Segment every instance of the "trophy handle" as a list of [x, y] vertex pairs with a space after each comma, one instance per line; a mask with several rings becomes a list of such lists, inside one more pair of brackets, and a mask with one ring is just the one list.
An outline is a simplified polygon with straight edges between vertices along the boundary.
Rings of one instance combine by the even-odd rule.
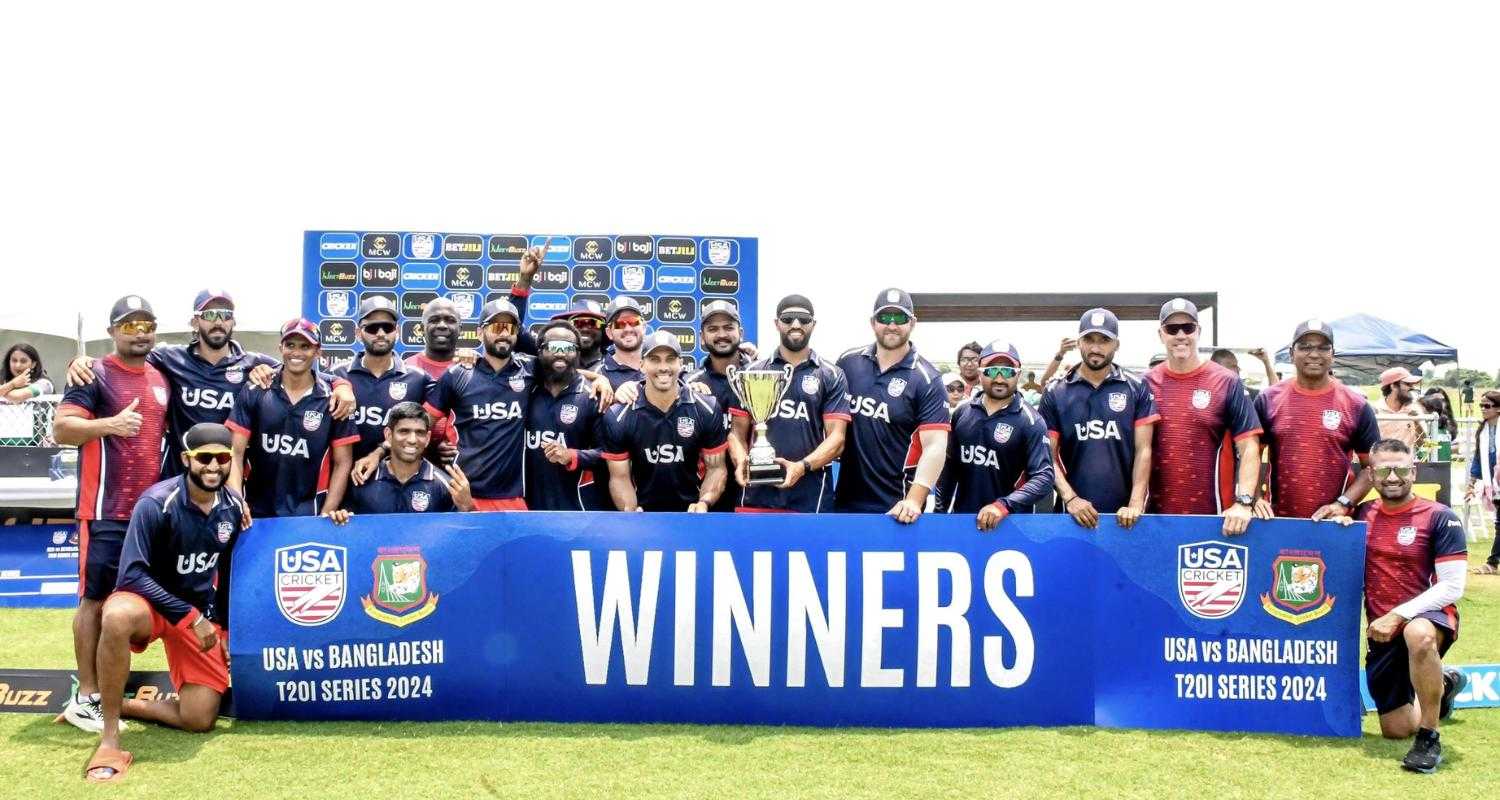
[[780, 390], [777, 396], [778, 403], [782, 400], [792, 384], [794, 369], [792, 365], [788, 364], [783, 366], [782, 373], [784, 377]]

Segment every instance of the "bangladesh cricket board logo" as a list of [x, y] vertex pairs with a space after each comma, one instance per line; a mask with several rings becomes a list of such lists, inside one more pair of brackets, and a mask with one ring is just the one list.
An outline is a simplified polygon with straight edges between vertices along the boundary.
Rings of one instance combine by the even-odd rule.
[[1248, 547], [1209, 541], [1180, 545], [1178, 549], [1179, 595], [1184, 608], [1193, 615], [1203, 619], [1220, 619], [1232, 615], [1241, 605], [1247, 580]]
[[379, 554], [372, 563], [374, 586], [372, 593], [362, 598], [361, 602], [366, 613], [378, 621], [398, 627], [405, 627], [429, 616], [436, 610], [439, 596], [429, 591], [427, 580], [427, 564], [418, 547], [379, 548]]
[[1259, 596], [1264, 610], [1272, 616], [1295, 625], [1300, 625], [1321, 618], [1331, 612], [1336, 598], [1326, 592], [1325, 581], [1327, 567], [1319, 551], [1297, 550], [1282, 550], [1272, 563], [1273, 581], [1270, 592]]
[[278, 607], [285, 618], [294, 624], [306, 627], [322, 625], [334, 619], [342, 609], [346, 595], [347, 552], [345, 547], [313, 542], [305, 542], [276, 549], [274, 575]]

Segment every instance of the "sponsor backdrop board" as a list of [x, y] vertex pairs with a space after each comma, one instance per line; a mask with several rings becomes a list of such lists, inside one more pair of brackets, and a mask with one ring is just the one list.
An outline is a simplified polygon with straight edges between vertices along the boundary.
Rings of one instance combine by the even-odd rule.
[[[466, 234], [421, 232], [307, 231], [304, 238], [303, 316], [321, 325], [326, 366], [350, 358], [359, 349], [353, 318], [362, 297], [386, 295], [402, 309], [399, 352], [415, 352], [423, 349], [421, 307], [436, 296], [447, 296], [461, 311], [461, 346], [478, 346], [477, 316], [490, 296], [507, 296], [516, 279], [519, 260], [528, 247], [541, 245], [550, 238], [544, 234]], [[756, 306], [758, 239], [741, 237], [643, 235], [554, 235], [533, 286], [525, 323], [536, 327], [580, 296], [604, 302], [620, 294], [631, 295], [645, 307], [650, 328], [671, 330], [682, 339], [684, 354], [696, 363], [704, 357], [698, 341], [699, 307], [708, 300], [726, 298], [739, 304], [748, 341], [756, 341], [758, 315]]]
[[0, 527], [0, 607], [49, 608], [71, 608], [77, 606], [79, 541], [76, 524], [60, 525], [21, 525]]
[[1346, 529], [1297, 520], [1256, 521], [1247, 535], [1226, 540], [1215, 517], [1146, 517], [1130, 532], [1106, 517], [1094, 533], [1055, 515], [1013, 515], [994, 534], [978, 534], [967, 516], [928, 515], [910, 528], [878, 515], [717, 516], [712, 525], [674, 513], [593, 515], [537, 513], [357, 517], [343, 529], [319, 519], [260, 519], [233, 559], [231, 651], [238, 715], [258, 719], [459, 719], [845, 725], [937, 727], [1083, 724], [1358, 736], [1363, 525]]

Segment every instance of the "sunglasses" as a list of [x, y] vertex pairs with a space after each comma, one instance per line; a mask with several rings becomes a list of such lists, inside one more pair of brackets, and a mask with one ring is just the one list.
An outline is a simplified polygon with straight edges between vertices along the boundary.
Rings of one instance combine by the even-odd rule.
[[197, 318], [206, 322], [227, 322], [234, 320], [234, 312], [229, 309], [208, 309], [195, 313]]
[[801, 314], [786, 314], [779, 317], [779, 321], [785, 325], [799, 324], [805, 326], [812, 324], [814, 319], [811, 315]]
[[543, 343], [543, 348], [546, 353], [557, 355], [569, 355], [578, 352], [578, 345], [572, 342], [560, 340], [551, 340]]
[[1479, 406], [1480, 409], [1488, 410], [1492, 410], [1496, 408], [1495, 404], [1484, 403], [1480, 403]]
[[395, 332], [397, 325], [392, 322], [376, 322], [364, 325], [361, 330], [368, 335], [390, 334]]
[[876, 314], [875, 319], [878, 323], [885, 325], [904, 325], [910, 322], [911, 318], [907, 313], [900, 311], [885, 311]]
[[627, 317], [623, 316], [618, 318], [612, 323], [610, 327], [615, 330], [619, 330], [637, 327], [642, 324], [641, 318], [637, 316], [633, 316]]
[[982, 370], [982, 374], [986, 377], [992, 380], [998, 378], [1002, 378], [1008, 380], [1015, 378], [1019, 371], [1017, 367], [998, 365], [986, 368]]
[[597, 330], [600, 326], [600, 322], [597, 318], [589, 317], [576, 317], [570, 320], [571, 324], [578, 330]]
[[1333, 352], [1333, 345], [1326, 343], [1319, 344], [1305, 343], [1299, 343], [1295, 345], [1296, 351], [1300, 353], [1311, 353], [1328, 354]]
[[1415, 472], [1415, 467], [1409, 466], [1403, 467], [1377, 467], [1373, 468], [1373, 473], [1377, 480], [1385, 480], [1393, 475], [1398, 478], [1403, 479], [1409, 478]]
[[117, 328], [121, 334], [128, 336], [133, 336], [154, 333], [157, 329], [157, 323], [152, 320], [136, 320], [120, 323]]
[[516, 323], [511, 321], [497, 321], [488, 323], [485, 327], [488, 332], [497, 336], [514, 333], [516, 330]]
[[216, 463], [221, 466], [226, 466], [231, 462], [232, 458], [231, 453], [220, 451], [205, 452], [207, 451], [187, 451], [187, 455], [194, 461], [200, 465], [206, 466], [212, 463]]
[[1169, 335], [1175, 336], [1181, 334], [1191, 335], [1197, 331], [1198, 327], [1197, 323], [1190, 322], [1184, 323], [1170, 323], [1162, 325], [1162, 329]]

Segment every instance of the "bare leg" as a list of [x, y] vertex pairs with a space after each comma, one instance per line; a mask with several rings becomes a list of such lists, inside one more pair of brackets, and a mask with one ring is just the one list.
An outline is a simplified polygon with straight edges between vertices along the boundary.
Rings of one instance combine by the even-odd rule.
[[179, 691], [179, 698], [147, 701], [134, 699], [125, 701], [123, 711], [126, 716], [150, 721], [191, 732], [206, 732], [212, 729], [217, 718], [222, 696], [219, 692], [209, 687], [197, 684], [185, 684]]
[[1394, 710], [1380, 715], [1379, 720], [1382, 736], [1388, 739], [1409, 739], [1417, 733], [1419, 717], [1415, 704], [1408, 704]]
[[98, 686], [104, 720], [100, 746], [112, 748], [119, 748], [119, 725], [124, 689], [129, 673], [131, 657], [131, 644], [143, 642], [150, 638], [151, 626], [150, 608], [144, 600], [134, 595], [121, 593], [113, 595], [104, 603], [101, 618], [101, 629], [97, 650]]
[[74, 616], [72, 624], [75, 655], [79, 684], [77, 693], [85, 697], [99, 691], [98, 678], [96, 671], [96, 658], [101, 629], [101, 617], [102, 601], [80, 598], [79, 604]]
[[1403, 633], [1409, 653], [1409, 668], [1413, 686], [1417, 695], [1417, 709], [1420, 720], [1420, 727], [1436, 731], [1438, 727], [1441, 698], [1444, 688], [1441, 659], [1438, 653], [1439, 632], [1429, 620], [1419, 618], [1408, 622]]

